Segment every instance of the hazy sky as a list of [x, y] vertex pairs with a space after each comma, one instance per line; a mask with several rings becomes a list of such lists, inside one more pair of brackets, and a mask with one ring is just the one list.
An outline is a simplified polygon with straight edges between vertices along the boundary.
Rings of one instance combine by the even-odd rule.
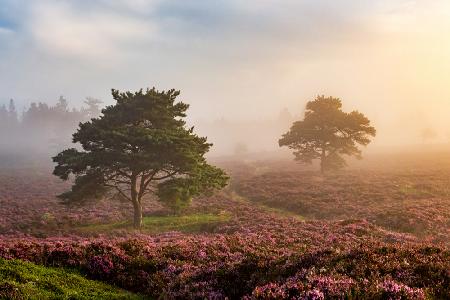
[[190, 112], [194, 118], [213, 119], [218, 117], [258, 119], [276, 115], [284, 106], [299, 115], [305, 102], [318, 94], [333, 95], [342, 98], [347, 109], [359, 109], [371, 118], [383, 134], [399, 130], [406, 123], [419, 127], [431, 126], [450, 129], [450, 61], [450, 0], [421, 1], [393, 0], [303, 0], [177, 0], [94, 0], [88, 1], [0, 0], [0, 103], [14, 97], [20, 106], [35, 100], [53, 102], [62, 94], [72, 103], [80, 104], [85, 96], [95, 96], [111, 104], [110, 88], [127, 89], [154, 86], [160, 89], [174, 88], [182, 90], [182, 98], [192, 105]]

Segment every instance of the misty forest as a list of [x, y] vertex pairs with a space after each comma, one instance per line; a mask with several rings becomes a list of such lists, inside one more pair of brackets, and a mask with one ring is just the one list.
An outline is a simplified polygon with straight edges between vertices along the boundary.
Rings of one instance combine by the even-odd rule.
[[217, 1], [213, 4], [177, 1], [67, 1], [17, 2], [6, 0], [0, 6], [0, 299], [399, 299], [450, 299], [450, 76], [450, 5], [440, 0], [426, 6], [425, 1], [343, 1], [338, 4], [325, 1]]

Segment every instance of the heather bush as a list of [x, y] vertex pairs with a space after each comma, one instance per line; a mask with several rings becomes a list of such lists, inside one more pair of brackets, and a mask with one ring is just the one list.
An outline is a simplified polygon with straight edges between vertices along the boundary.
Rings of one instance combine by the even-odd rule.
[[[325, 245], [311, 245], [310, 249], [298, 248], [298, 242], [282, 243], [286, 236], [275, 238], [274, 243], [267, 243], [269, 236], [245, 237], [237, 233], [232, 235], [218, 235], [198, 237], [183, 237], [163, 239], [156, 243], [152, 240], [102, 240], [69, 244], [65, 247], [60, 247], [65, 241], [48, 241], [30, 240], [25, 248], [23, 242], [4, 241], [0, 246], [1, 256], [9, 259], [17, 257], [46, 265], [74, 266], [73, 261], [79, 262], [79, 268], [91, 278], [102, 280], [129, 290], [144, 293], [155, 297], [163, 295], [168, 298], [235, 298], [264, 299], [269, 298], [276, 299], [296, 297], [300, 299], [314, 299], [322, 296], [326, 299], [338, 299], [368, 295], [382, 299], [401, 297], [398, 299], [416, 299], [428, 295], [433, 298], [444, 298], [450, 295], [450, 258], [449, 250], [441, 247], [409, 244], [376, 244], [369, 242], [349, 243], [346, 250]], [[46, 256], [59, 258], [57, 260], [45, 260]], [[64, 261], [61, 257], [71, 257]]]
[[[241, 186], [210, 197], [194, 199], [192, 206], [186, 209], [187, 216], [178, 219], [170, 218], [166, 222], [193, 222], [188, 216], [197, 216], [200, 211], [208, 222], [219, 219], [208, 232], [190, 231], [181, 232], [177, 226], [164, 226], [156, 222], [150, 224], [163, 230], [156, 230], [151, 234], [112, 227], [106, 236], [94, 231], [82, 233], [69, 228], [85, 222], [95, 224], [103, 222], [108, 226], [127, 217], [94, 210], [89, 212], [83, 208], [75, 208], [76, 214], [55, 204], [48, 194], [59, 185], [51, 182], [41, 196], [37, 187], [27, 187], [14, 203], [31, 199], [30, 205], [22, 209], [0, 207], [0, 215], [6, 214], [7, 220], [0, 219], [4, 233], [0, 238], [0, 258], [26, 260], [42, 266], [70, 268], [88, 277], [154, 298], [181, 299], [280, 299], [285, 298], [308, 299], [421, 299], [450, 299], [450, 255], [446, 235], [446, 199], [443, 195], [444, 180], [433, 189], [427, 188], [436, 198], [425, 200], [414, 194], [405, 203], [406, 211], [393, 209], [391, 196], [401, 200], [406, 192], [388, 184], [386, 190], [380, 191], [380, 185], [396, 178], [384, 175], [350, 178], [355, 187], [338, 179], [308, 177], [307, 173], [294, 173], [285, 178], [269, 178], [239, 169], [239, 174], [232, 174], [242, 182]], [[384, 224], [369, 218], [371, 210], [374, 216], [390, 212], [390, 216], [408, 216], [412, 221], [404, 225], [425, 224], [427, 233], [437, 233], [431, 236], [395, 231], [396, 220], [383, 219]], [[35, 236], [38, 229], [28, 229], [35, 220], [41, 220], [44, 211], [56, 216], [61, 212], [63, 217], [55, 218], [59, 229], [43, 226], [39, 228], [48, 238]], [[298, 202], [315, 214], [306, 213], [306, 219], [288, 210], [286, 204]], [[159, 207], [147, 207], [146, 213], [158, 216], [166, 213]], [[16, 210], [24, 230], [10, 223]], [[9, 193], [1, 190], [0, 199], [14, 199]], [[15, 293], [9, 285], [0, 286], [7, 293]], [[319, 209], [324, 209], [318, 220], [313, 217]], [[326, 182], [323, 190], [319, 189], [318, 182]], [[273, 203], [266, 202], [271, 196], [275, 199]], [[443, 198], [440, 203], [437, 197], [439, 192]], [[331, 215], [331, 209], [340, 214]], [[352, 205], [350, 199], [356, 199]]]

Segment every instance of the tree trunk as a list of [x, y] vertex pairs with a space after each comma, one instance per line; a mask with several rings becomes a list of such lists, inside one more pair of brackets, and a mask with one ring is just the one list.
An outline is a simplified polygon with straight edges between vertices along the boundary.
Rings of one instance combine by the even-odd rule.
[[142, 205], [136, 201], [137, 202], [133, 203], [134, 209], [134, 222], [133, 224], [135, 229], [140, 229], [142, 225]]
[[322, 176], [325, 172], [325, 162], [326, 156], [325, 149], [322, 149], [321, 158], [320, 164], [321, 170], [321, 171]]
[[135, 229], [140, 229], [142, 225], [142, 207], [136, 185], [137, 181], [137, 177], [138, 176], [134, 175], [131, 178], [131, 199], [133, 204], [134, 210], [134, 220], [133, 224]]

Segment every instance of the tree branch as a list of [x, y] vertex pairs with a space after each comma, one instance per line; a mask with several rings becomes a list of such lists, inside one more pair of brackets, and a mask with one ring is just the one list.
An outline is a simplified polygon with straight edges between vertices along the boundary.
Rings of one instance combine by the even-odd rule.
[[119, 194], [131, 202], [132, 202], [131, 198], [124, 193], [118, 186], [107, 184], [103, 184], [107, 187], [109, 187], [113, 188], [118, 191]]
[[164, 176], [155, 178], [152, 178], [152, 180], [161, 180], [169, 178], [173, 176], [179, 172], [180, 171], [174, 171], [170, 173], [168, 172], [167, 172], [168, 174]]
[[140, 181], [140, 185], [138, 195], [138, 199], [140, 202], [140, 199], [144, 196], [145, 192], [146, 189], [148, 185], [152, 180], [154, 176], [158, 173], [158, 170], [154, 170], [154, 171], [142, 176]]

